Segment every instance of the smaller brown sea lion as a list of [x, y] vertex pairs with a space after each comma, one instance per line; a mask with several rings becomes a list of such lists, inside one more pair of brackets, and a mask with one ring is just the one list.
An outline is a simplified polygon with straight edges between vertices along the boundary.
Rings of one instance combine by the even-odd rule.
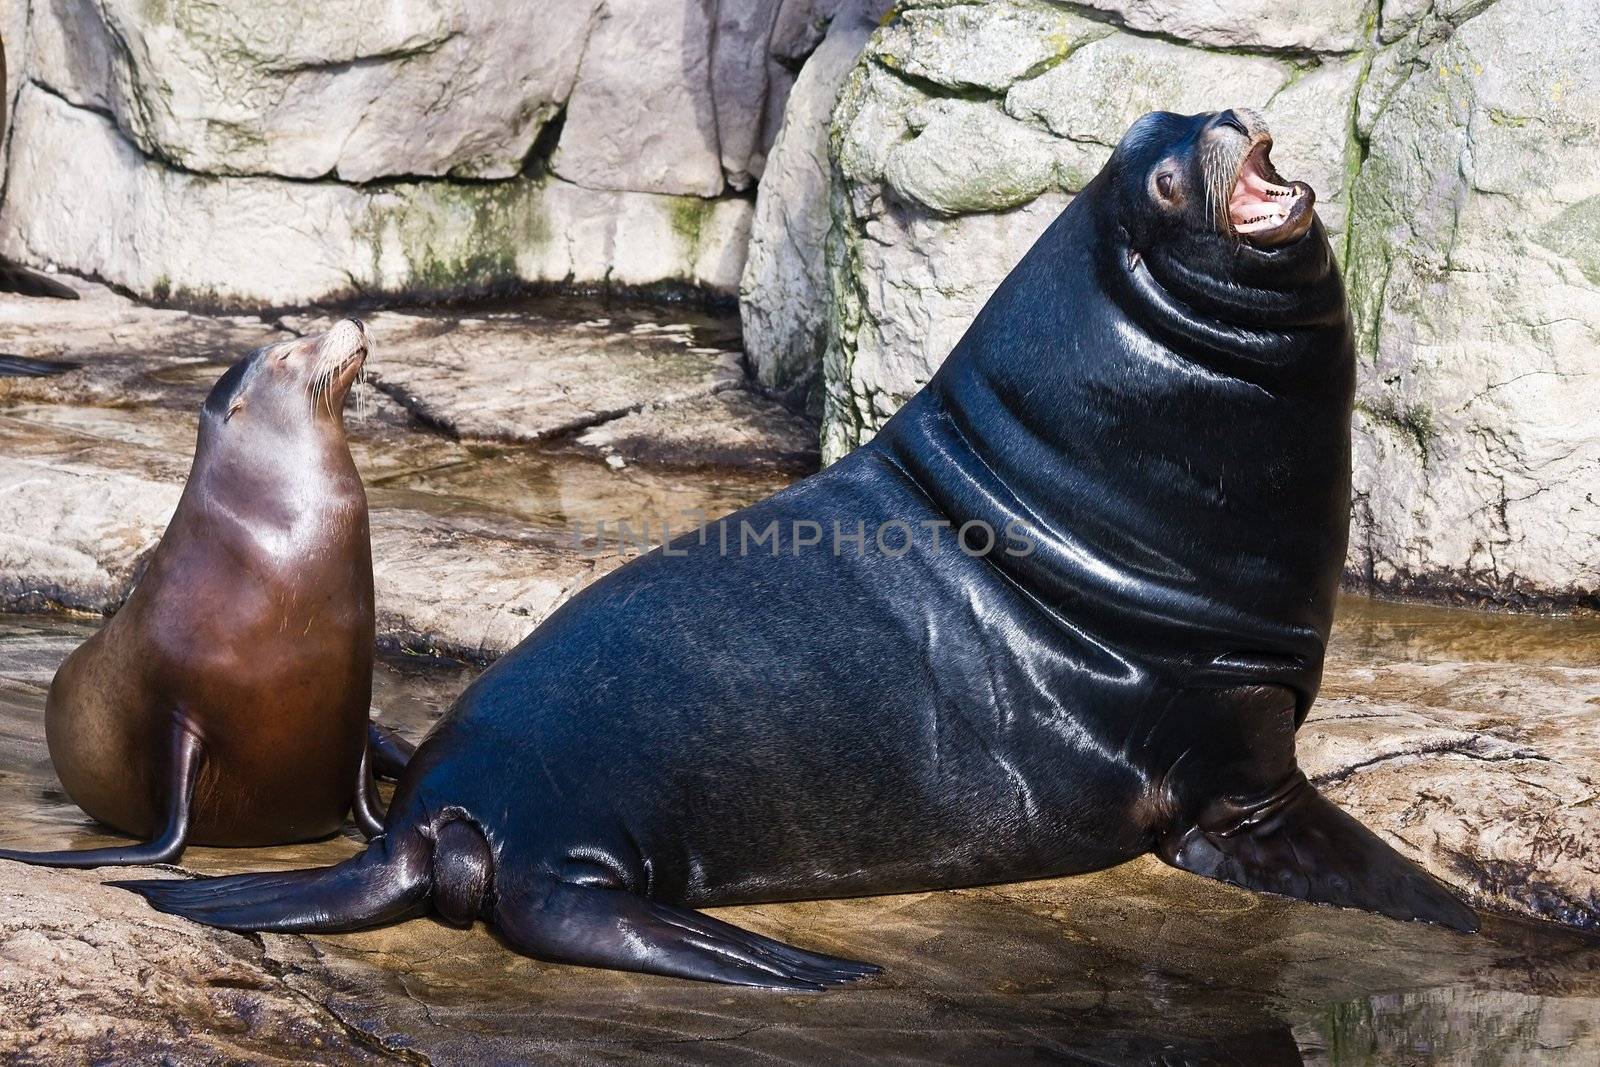
[[[262, 347], [231, 367], [212, 388], [202, 411], [193, 467], [174, 516], [126, 605], [103, 628], [69, 656], [54, 677], [46, 705], [46, 734], [53, 764], [68, 795], [92, 817], [147, 843], [91, 850], [31, 853], [0, 850], [0, 858], [64, 867], [170, 862], [190, 843], [229, 846], [281, 844], [333, 834], [350, 811], [369, 835], [381, 824], [367, 756], [375, 616], [367, 503], [343, 425], [343, 404], [368, 355], [365, 327], [348, 318], [324, 334]], [[404, 760], [404, 744], [384, 739], [386, 765]]]

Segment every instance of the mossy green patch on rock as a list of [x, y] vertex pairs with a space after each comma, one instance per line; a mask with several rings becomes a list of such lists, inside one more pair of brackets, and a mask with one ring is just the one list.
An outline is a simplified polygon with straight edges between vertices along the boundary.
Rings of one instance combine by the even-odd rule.
[[862, 441], [864, 426], [852, 392], [854, 366], [864, 314], [861, 286], [865, 275], [860, 246], [863, 238], [852, 212], [848, 190], [851, 171], [865, 172], [871, 165], [870, 158], [882, 156], [857, 144], [861, 131], [857, 123], [871, 95], [870, 83], [880, 68], [863, 63], [846, 79], [828, 129], [833, 172], [829, 187], [829, 211], [833, 221], [826, 248], [829, 297], [825, 348], [823, 358], [823, 419], [820, 456], [824, 465], [842, 457]]
[[488, 287], [518, 280], [518, 255], [542, 245], [550, 239], [540, 183], [522, 178], [498, 182], [476, 183], [433, 182], [408, 184], [372, 194], [369, 213], [353, 226], [355, 236], [370, 246], [373, 285], [380, 289], [403, 289], [445, 293]]
[[692, 196], [673, 197], [671, 204], [669, 222], [675, 235], [684, 243], [685, 262], [692, 262], [698, 253], [710, 214], [715, 209], [714, 201]]
[[1393, 432], [1415, 448], [1422, 463], [1426, 465], [1439, 437], [1433, 411], [1424, 404], [1416, 403], [1402, 404], [1393, 396], [1385, 394], [1376, 398], [1356, 400], [1355, 410], [1370, 422]]

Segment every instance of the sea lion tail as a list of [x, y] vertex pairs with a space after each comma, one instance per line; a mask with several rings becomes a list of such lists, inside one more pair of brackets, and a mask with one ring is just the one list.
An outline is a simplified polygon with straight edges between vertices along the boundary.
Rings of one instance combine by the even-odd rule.
[[1297, 770], [1284, 785], [1261, 797], [1218, 799], [1207, 806], [1193, 826], [1173, 828], [1158, 841], [1157, 854], [1171, 866], [1247, 888], [1314, 902], [1368, 910], [1401, 920], [1421, 920], [1469, 933], [1479, 929], [1479, 917], [1447, 888], [1317, 791]]
[[374, 839], [363, 853], [335, 866], [274, 873], [191, 879], [119, 880], [105, 883], [143, 895], [155, 909], [210, 926], [233, 930], [341, 932], [366, 928], [426, 912], [430, 889], [430, 846], [415, 832], [394, 843], [387, 836]]

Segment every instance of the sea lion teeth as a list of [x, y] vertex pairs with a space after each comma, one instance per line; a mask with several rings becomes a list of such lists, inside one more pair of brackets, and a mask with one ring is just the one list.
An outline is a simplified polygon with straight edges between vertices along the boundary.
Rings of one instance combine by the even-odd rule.
[[[1309, 188], [1303, 184], [1284, 186], [1271, 179], [1270, 149], [1272, 142], [1261, 125], [1254, 140], [1247, 140], [1235, 174], [1228, 202], [1228, 223], [1240, 236], [1292, 239], [1305, 227], [1296, 224], [1296, 211], [1309, 196]], [[1289, 233], [1273, 234], [1277, 226], [1285, 226]], [[1308, 223], [1308, 214], [1303, 212], [1301, 217]], [[1263, 225], [1271, 219], [1271, 225]]]
[[1294, 737], [1317, 693], [1348, 536], [1354, 348], [1337, 267], [1304, 185], [1289, 208], [1262, 195], [1240, 215], [1264, 234], [1242, 242], [1218, 218], [1243, 147], [1268, 137], [1257, 115], [1145, 116], [997, 289], [936, 374], [868, 443], [812, 477], [608, 574], [571, 599], [464, 691], [404, 772], [382, 836], [345, 864], [314, 870], [213, 879], [123, 882], [160, 909], [233, 930], [352, 930], [430, 911], [456, 924], [487, 919], [510, 947], [539, 959], [802, 991], [863, 979], [876, 968], [776, 942], [693, 909], [766, 901], [923, 891], [1099, 870], [1153, 850], [1171, 865], [1250, 888], [1472, 929], [1477, 918], [1435, 880], [1317, 793], [1295, 765]]

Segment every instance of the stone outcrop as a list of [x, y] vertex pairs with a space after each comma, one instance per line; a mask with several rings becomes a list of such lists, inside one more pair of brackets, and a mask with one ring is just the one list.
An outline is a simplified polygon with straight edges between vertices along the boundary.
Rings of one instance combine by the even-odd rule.
[[[742, 386], [739, 352], [698, 345], [689, 324], [640, 323], [630, 328], [606, 319], [563, 322], [527, 316], [460, 317], [435, 314], [382, 312], [365, 320], [393, 356], [375, 363], [369, 374], [379, 386], [425, 422], [460, 437], [523, 443], [544, 441], [593, 427], [654, 404], [670, 405]], [[315, 332], [327, 322], [305, 323], [304, 332]]]
[[14, 123], [9, 186], [0, 215], [0, 253], [28, 262], [60, 265], [105, 279], [149, 297], [192, 304], [287, 305], [391, 291], [445, 296], [520, 281], [635, 286], [675, 280], [726, 293], [738, 285], [751, 209], [747, 201], [590, 190], [553, 178], [515, 177], [496, 182], [401, 181], [363, 186], [330, 181], [300, 182], [260, 176], [214, 176], [175, 169], [140, 152], [113, 121], [30, 82], [21, 91]]
[[789, 96], [786, 117], [772, 149], [757, 195], [747, 259], [740, 287], [741, 320], [753, 374], [762, 387], [782, 393], [820, 414], [820, 372], [827, 331], [827, 274], [824, 249], [831, 223], [827, 205], [831, 180], [827, 127], [841, 87], [889, 0], [850, 0], [834, 17], [823, 40], [805, 64]]
[[825, 334], [825, 458], [834, 458], [868, 437], [933, 373], [989, 294], [1140, 113], [1155, 109], [1189, 112], [1243, 105], [1261, 109], [1275, 133], [1274, 161], [1283, 173], [1310, 182], [1348, 279], [1360, 346], [1353, 539], [1348, 565], [1351, 580], [1385, 589], [1518, 607], [1600, 605], [1600, 432], [1588, 415], [1600, 401], [1600, 271], [1596, 267], [1600, 94], [1586, 44], [1600, 32], [1600, 14], [1585, 0], [1499, 0], [1469, 4], [1330, 3], [1215, 4], [1170, 0], [1002, 0], [982, 5], [916, 0], [871, 37], [832, 114], [829, 282], [821, 296], [801, 285], [776, 337], [752, 333], [752, 362], [787, 366]]
[[1360, 102], [1355, 133], [1363, 149], [1347, 265], [1362, 362], [1356, 418], [1357, 490], [1351, 569], [1374, 584], [1404, 591], [1485, 597], [1517, 606], [1600, 602], [1600, 352], [1600, 75], [1589, 44], [1600, 34], [1600, 9], [1585, 0], [1499, 0], [1493, 4], [1443, 5], [1383, 24], [1398, 39], [1376, 54]]
[[1600, 511], [1589, 491], [1600, 471], [1600, 437], [1585, 416], [1599, 398], [1600, 268], [1596, 268], [1596, 82], [1586, 49], [1600, 17], [1588, 0], [1354, 0], [1218, 3], [1196, 0], [874, 0], [588, 0], [469, 5], [440, 0], [386, 7], [255, 5], [247, 12], [131, 0], [42, 0], [4, 5], [11, 110], [0, 256], [104, 278], [141, 295], [184, 305], [290, 305], [374, 294], [444, 295], [523, 283], [632, 287], [669, 283], [740, 298], [749, 370], [762, 390], [825, 420], [823, 453], [832, 458], [870, 436], [931, 373], [1000, 279], [1142, 111], [1259, 107], [1276, 131], [1279, 168], [1310, 183], [1346, 271], [1362, 350], [1351, 580], [1386, 590], [1517, 607], [1600, 605]]
[[81, 107], [108, 112], [142, 153], [186, 172], [362, 182], [399, 176], [508, 177], [518, 174], [537, 137], [571, 95], [588, 40], [600, 19], [600, 0], [563, 4], [557, 17], [539, 3], [463, 4], [434, 0], [388, 6], [331, 4], [227, 6], [106, 0], [42, 0], [33, 13], [28, 75]]
[[407, 1063], [409, 1058], [348, 1029], [334, 1014], [289, 982], [258, 942], [157, 913], [130, 894], [99, 884], [110, 876], [141, 877], [142, 872], [126, 869], [78, 872], [58, 871], [0, 862], [0, 1053], [9, 1063], [162, 1062], [201, 1064]]
[[731, 297], [741, 276], [752, 206], [748, 194], [763, 170], [792, 81], [839, 0], [763, 0], [757, 4], [669, 0], [589, 0], [553, 5], [532, 0], [482, 5], [435, 0], [395, 5], [196, 5], [115, 0], [43, 0], [5, 6], [15, 121], [0, 230], [0, 255], [106, 279], [147, 297], [194, 305], [276, 306], [390, 293], [445, 295], [524, 282], [631, 287], [673, 282]]

